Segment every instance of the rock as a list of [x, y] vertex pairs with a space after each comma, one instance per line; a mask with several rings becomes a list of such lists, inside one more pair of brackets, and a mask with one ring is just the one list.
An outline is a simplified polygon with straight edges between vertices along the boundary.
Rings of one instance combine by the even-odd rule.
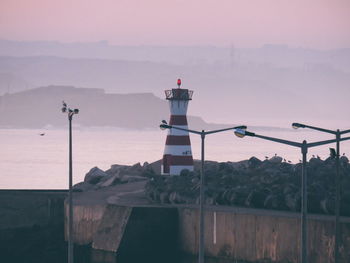
[[300, 193], [298, 192], [296, 193], [289, 193], [285, 195], [285, 203], [287, 207], [288, 207], [290, 211], [294, 211], [295, 212], [300, 210], [301, 204], [301, 200]]
[[96, 186], [99, 188], [101, 188], [115, 185], [119, 183], [121, 183], [121, 178], [119, 174], [116, 174], [112, 176], [108, 176], [108, 179], [104, 180], [101, 180]]
[[185, 199], [177, 192], [171, 192], [169, 196], [169, 202], [172, 204], [181, 204], [186, 203]]
[[187, 169], [183, 169], [180, 173], [180, 176], [189, 176], [191, 172]]
[[254, 157], [251, 157], [248, 161], [249, 168], [253, 168], [254, 169], [260, 166], [262, 162], [262, 161], [257, 158], [253, 156]]
[[349, 163], [349, 159], [344, 155], [340, 157], [340, 161], [342, 164], [346, 164]]
[[320, 206], [322, 211], [327, 214], [334, 214], [335, 210], [335, 202], [334, 200], [329, 198], [327, 198], [323, 199], [320, 203]]
[[90, 184], [86, 182], [81, 182], [73, 186], [73, 191], [76, 192], [83, 192], [91, 190], [94, 188], [94, 185]]
[[126, 170], [128, 171], [126, 171], [128, 175], [133, 175], [140, 176], [143, 172], [144, 170], [140, 163], [137, 163], [135, 164], [128, 169]]
[[115, 164], [110, 166], [112, 167], [106, 171], [107, 174], [112, 176], [116, 174], [121, 174], [125, 173], [126, 170], [130, 168], [130, 166], [125, 165], [121, 165]]
[[268, 192], [266, 191], [262, 191], [254, 190], [250, 192], [246, 200], [245, 201], [245, 205], [249, 207], [262, 208], [263, 208], [265, 199], [268, 194]]
[[195, 177], [191, 179], [191, 183], [194, 185], [196, 185], [200, 183], [200, 178], [196, 177]]
[[242, 160], [244, 161], [234, 162], [236, 163], [231, 163], [231, 165], [234, 169], [238, 170], [247, 169], [249, 166], [249, 161], [247, 160]]
[[205, 204], [208, 205], [215, 205], [216, 203], [215, 198], [211, 197], [207, 197], [205, 200]]
[[159, 194], [160, 203], [163, 204], [169, 203], [169, 197], [168, 193], [164, 192], [163, 192]]
[[147, 180], [147, 178], [145, 177], [139, 176], [129, 175], [125, 175], [120, 178], [120, 183], [127, 183], [141, 181]]
[[314, 157], [309, 160], [309, 165], [314, 168], [315, 166], [316, 168], [323, 165], [323, 161], [319, 158], [316, 158]]
[[280, 195], [276, 194], [271, 194], [267, 196], [264, 202], [264, 207], [268, 209], [274, 209], [278, 210], [282, 208], [283, 206], [283, 200]]
[[277, 164], [281, 163], [283, 159], [282, 157], [275, 155], [277, 156], [274, 156], [268, 160], [270, 163]]
[[97, 167], [94, 167], [85, 175], [84, 182], [92, 184], [96, 184], [103, 178], [107, 176], [107, 172], [106, 174], [104, 171]]

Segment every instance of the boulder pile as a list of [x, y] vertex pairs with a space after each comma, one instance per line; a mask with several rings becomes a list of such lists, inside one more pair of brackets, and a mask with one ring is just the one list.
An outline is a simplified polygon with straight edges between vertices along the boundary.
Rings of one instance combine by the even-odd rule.
[[104, 171], [97, 167], [92, 168], [85, 176], [84, 181], [74, 185], [73, 190], [77, 192], [87, 191], [91, 190], [95, 190], [115, 185], [146, 180], [150, 177], [148, 173], [154, 174], [152, 166], [146, 162], [142, 165], [138, 163], [131, 166], [125, 165], [117, 165], [119, 164], [112, 165], [110, 169]]
[[[209, 161], [205, 162], [205, 204], [220, 205], [230, 205], [246, 207], [293, 211], [300, 211], [301, 203], [301, 173], [302, 163], [293, 164], [278, 156], [262, 161], [252, 156], [249, 160], [238, 162], [227, 162], [221, 163]], [[308, 211], [311, 213], [334, 214], [335, 206], [335, 179], [336, 171], [335, 160], [331, 158], [323, 160], [317, 157], [312, 157], [307, 164], [308, 188]], [[184, 170], [180, 176], [168, 176], [152, 175], [146, 186], [146, 195], [155, 202], [181, 204], [193, 204], [199, 202], [199, 182], [200, 176], [199, 171], [191, 172]], [[343, 155], [340, 159], [341, 186], [342, 192], [341, 211], [342, 215], [350, 216], [350, 170], [349, 159]]]

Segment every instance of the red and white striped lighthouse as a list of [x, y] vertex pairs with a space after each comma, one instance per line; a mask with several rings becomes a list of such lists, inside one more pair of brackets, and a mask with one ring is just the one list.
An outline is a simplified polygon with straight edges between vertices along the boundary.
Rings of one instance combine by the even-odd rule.
[[[175, 129], [170, 129], [169, 128], [162, 162], [161, 171], [162, 175], [179, 175], [182, 170], [186, 169], [193, 172], [193, 160], [189, 132]], [[165, 91], [166, 99], [168, 100], [171, 114], [170, 118], [169, 125], [176, 126], [181, 128], [188, 129], [187, 117], [186, 116], [188, 106], [188, 102], [192, 99], [193, 90], [181, 89], [181, 79], [177, 79], [178, 88]]]

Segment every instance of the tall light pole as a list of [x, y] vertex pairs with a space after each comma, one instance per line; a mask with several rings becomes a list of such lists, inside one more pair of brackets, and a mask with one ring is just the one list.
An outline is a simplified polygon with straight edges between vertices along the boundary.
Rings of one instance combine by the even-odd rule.
[[198, 262], [203, 263], [204, 261], [204, 212], [205, 194], [204, 187], [205, 183], [204, 172], [204, 164], [205, 144], [205, 137], [210, 134], [217, 133], [230, 130], [239, 129], [243, 130], [247, 128], [246, 126], [238, 126], [229, 128], [219, 129], [220, 130], [204, 131], [205, 130], [199, 131], [186, 129], [171, 125], [168, 125], [164, 119], [159, 127], [162, 129], [175, 129], [189, 132], [190, 133], [196, 134], [201, 136], [201, 158], [200, 181], [200, 187], [199, 210], [199, 243]]
[[63, 105], [62, 109], [61, 109], [63, 113], [67, 113], [69, 122], [69, 191], [68, 200], [69, 198], [68, 207], [68, 263], [73, 263], [74, 259], [73, 252], [74, 248], [73, 237], [73, 214], [72, 193], [72, 141], [72, 123], [73, 115], [79, 113], [79, 109], [74, 109], [68, 108], [67, 104], [63, 101]]
[[[241, 138], [246, 136], [250, 136], [259, 138], [291, 146], [300, 148], [302, 153], [302, 184], [301, 186], [302, 190], [301, 197], [302, 201], [301, 208], [301, 252], [300, 250], [301, 263], [307, 263], [307, 257], [308, 259], [307, 250], [307, 171], [306, 169], [308, 148], [314, 147], [336, 142], [336, 139], [330, 140], [321, 141], [309, 143], [305, 140], [301, 143], [286, 140], [272, 137], [265, 136], [239, 129], [235, 130], [235, 135]], [[339, 141], [346, 140], [350, 139], [350, 136], [345, 138], [339, 139]]]
[[299, 123], [293, 123], [292, 126], [294, 129], [303, 128], [307, 128], [327, 133], [335, 135], [336, 139], [336, 176], [335, 181], [336, 187], [336, 191], [335, 214], [335, 230], [334, 257], [334, 261], [335, 263], [339, 263], [339, 245], [340, 241], [339, 240], [340, 230], [339, 226], [340, 208], [340, 188], [341, 176], [339, 170], [340, 144], [341, 135], [348, 133], [350, 133], [350, 129], [341, 131], [339, 129], [335, 130], [331, 130], [313, 126], [308, 125]]

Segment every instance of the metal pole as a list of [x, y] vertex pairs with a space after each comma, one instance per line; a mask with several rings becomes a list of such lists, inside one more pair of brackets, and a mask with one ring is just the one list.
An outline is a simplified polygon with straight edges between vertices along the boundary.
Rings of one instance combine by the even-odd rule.
[[72, 115], [69, 115], [69, 166], [69, 212], [68, 223], [69, 227], [68, 234], [68, 263], [73, 263], [73, 214], [72, 193]]
[[339, 233], [340, 235], [339, 228], [340, 205], [340, 181], [341, 183], [340, 176], [339, 158], [340, 156], [340, 133], [339, 128], [336, 133], [336, 137], [337, 141], [336, 142], [336, 176], [335, 180], [336, 184], [336, 191], [335, 212], [335, 242], [334, 247], [335, 245], [334, 252], [334, 262], [337, 263], [339, 262], [339, 242], [340, 240]]
[[302, 146], [302, 153], [303, 157], [302, 168], [302, 197], [301, 195], [302, 201], [302, 205], [301, 209], [302, 213], [301, 218], [301, 262], [303, 263], [307, 263], [308, 254], [307, 253], [307, 239], [308, 241], [307, 234], [307, 172], [306, 168], [307, 162], [307, 152], [308, 150], [307, 143], [304, 139]]
[[200, 212], [199, 231], [199, 263], [204, 263], [204, 210], [204, 204], [205, 200], [204, 195], [205, 194], [204, 187], [204, 150], [205, 134], [204, 130], [202, 130], [201, 135], [201, 165], [200, 192], [200, 209], [199, 214]]

